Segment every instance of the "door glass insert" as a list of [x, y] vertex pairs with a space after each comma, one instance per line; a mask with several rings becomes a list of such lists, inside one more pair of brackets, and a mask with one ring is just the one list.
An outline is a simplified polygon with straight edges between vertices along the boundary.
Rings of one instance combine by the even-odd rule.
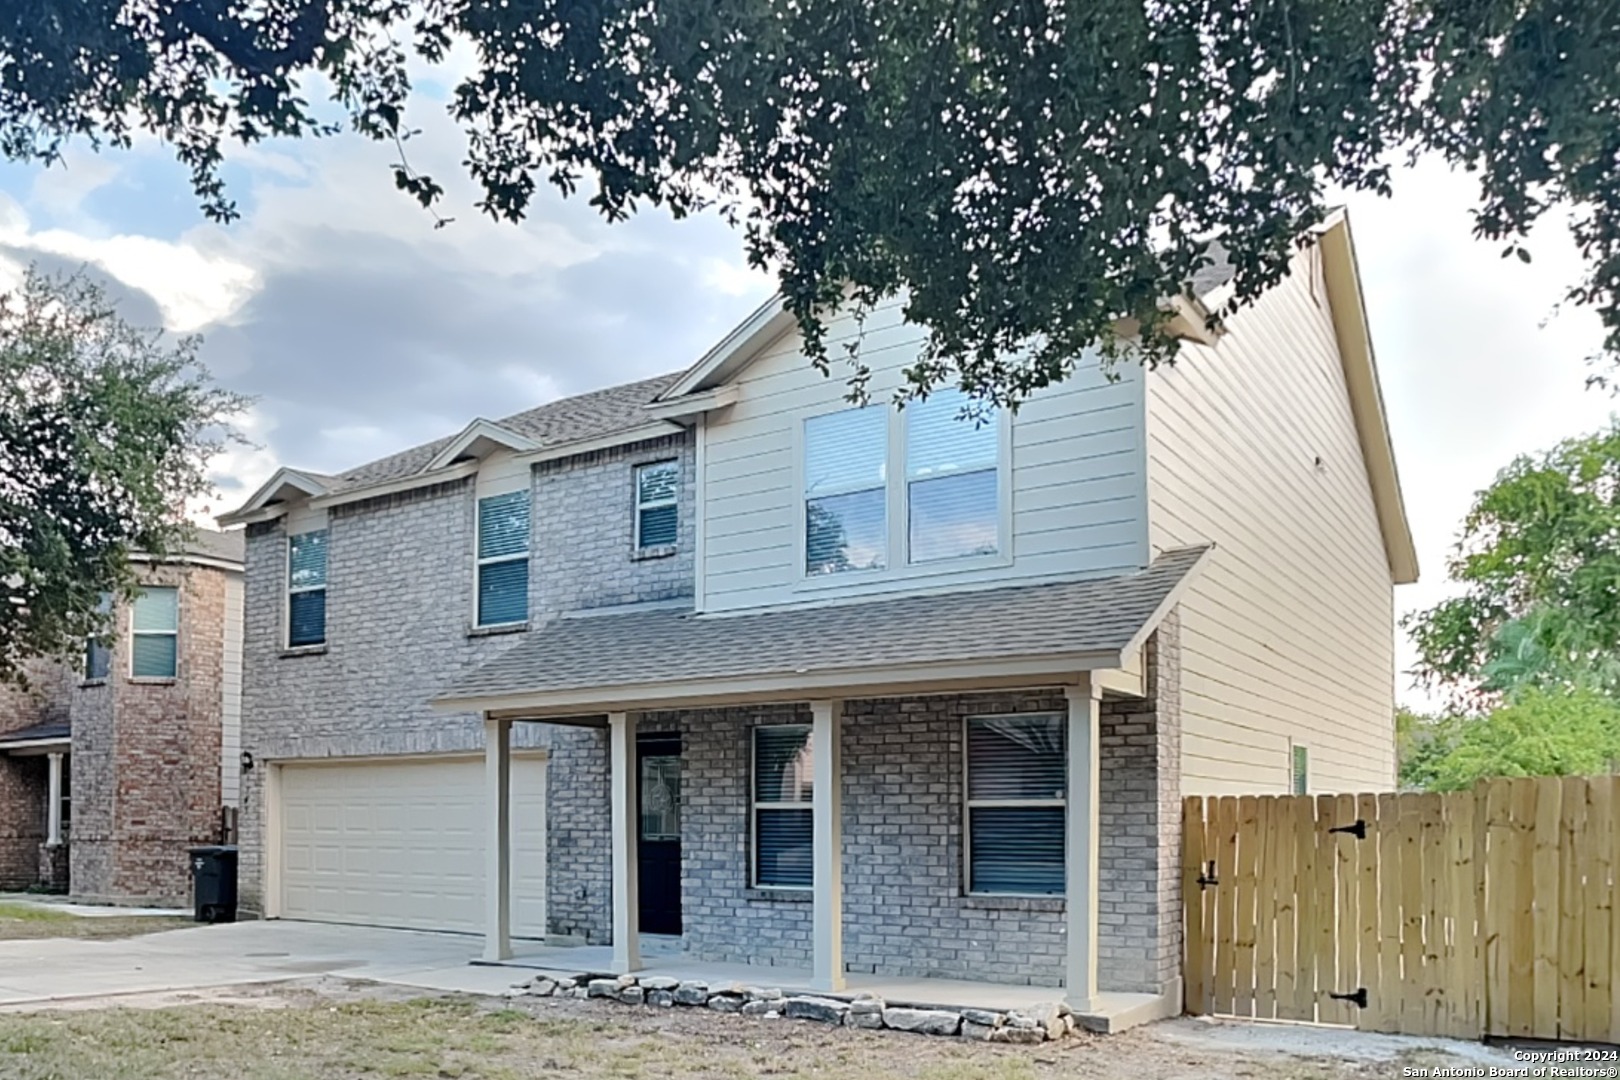
[[641, 759], [640, 837], [644, 842], [678, 841], [680, 837], [680, 759], [676, 756], [646, 756]]

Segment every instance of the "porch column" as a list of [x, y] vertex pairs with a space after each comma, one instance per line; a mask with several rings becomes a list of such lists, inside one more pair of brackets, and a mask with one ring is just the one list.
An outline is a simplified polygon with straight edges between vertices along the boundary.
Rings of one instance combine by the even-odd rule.
[[1085, 684], [1067, 689], [1066, 932], [1067, 936], [1066, 1001], [1078, 1013], [1096, 1009], [1098, 992], [1099, 895], [1100, 810], [1100, 689], [1088, 676]]
[[840, 992], [845, 986], [842, 941], [841, 818], [842, 800], [841, 742], [842, 700], [811, 701], [812, 721], [811, 746], [813, 766], [813, 958], [812, 987], [825, 992]]
[[63, 791], [63, 752], [49, 752], [48, 758], [47, 844], [51, 846], [61, 845], [62, 840], [62, 821], [61, 814]]
[[488, 962], [500, 962], [511, 959], [510, 931], [511, 899], [511, 749], [510, 745], [511, 719], [485, 719], [486, 862], [485, 873], [486, 926], [483, 959]]
[[636, 756], [636, 714], [614, 713], [609, 715], [610, 753], [612, 881], [612, 970], [619, 975], [640, 970], [639, 934], [638, 829], [635, 780]]

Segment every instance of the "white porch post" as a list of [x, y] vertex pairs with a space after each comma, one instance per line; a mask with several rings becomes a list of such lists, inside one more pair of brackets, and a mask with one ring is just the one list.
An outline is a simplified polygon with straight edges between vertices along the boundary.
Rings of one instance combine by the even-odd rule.
[[63, 756], [63, 752], [49, 752], [48, 758], [47, 844], [51, 846], [61, 845], [62, 838]]
[[835, 700], [811, 701], [812, 720], [813, 802], [813, 989], [834, 993], [844, 989], [842, 934], [841, 827], [842, 793], [841, 744], [842, 702]]
[[486, 859], [485, 876], [486, 927], [483, 959], [488, 962], [501, 962], [511, 958], [510, 930], [511, 916], [511, 720], [485, 718]]
[[1100, 751], [1100, 689], [1088, 676], [1085, 685], [1068, 688], [1067, 747], [1066, 925], [1067, 939], [1066, 1000], [1076, 1012], [1091, 1012], [1097, 1007], [1099, 919], [1098, 891], [1100, 838], [1099, 797]]
[[636, 714], [613, 713], [609, 715], [610, 749], [612, 883], [612, 969], [616, 973], [625, 975], [642, 967], [639, 947], [638, 823], [635, 804], [636, 732]]

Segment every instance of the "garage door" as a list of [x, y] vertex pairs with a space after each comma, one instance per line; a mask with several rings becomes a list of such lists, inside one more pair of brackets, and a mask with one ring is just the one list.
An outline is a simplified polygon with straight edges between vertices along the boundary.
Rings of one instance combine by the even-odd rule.
[[[430, 930], [483, 932], [485, 845], [484, 763], [481, 757], [356, 763], [287, 764], [280, 767], [282, 915], [287, 918]], [[545, 760], [526, 756], [512, 759], [513, 806], [512, 931], [518, 936], [543, 937], [545, 922]]]

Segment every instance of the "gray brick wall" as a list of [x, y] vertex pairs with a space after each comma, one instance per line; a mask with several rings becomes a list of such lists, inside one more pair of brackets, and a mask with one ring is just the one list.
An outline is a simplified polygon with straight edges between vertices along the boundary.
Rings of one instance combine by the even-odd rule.
[[[258, 761], [471, 751], [483, 748], [482, 724], [476, 715], [435, 713], [430, 700], [462, 673], [518, 644], [523, 633], [471, 633], [475, 483], [468, 479], [333, 508], [329, 518], [327, 644], [322, 650], [284, 653], [285, 531], [279, 521], [248, 528], [242, 744]], [[682, 436], [548, 464], [534, 472], [530, 604], [532, 625], [567, 610], [690, 596], [692, 580], [691, 450]], [[605, 880], [571, 875], [568, 851], [605, 843], [606, 825], [576, 818], [572, 810], [600, 783], [605, 814], [605, 774], [593, 780], [592, 733], [537, 724], [514, 725], [514, 745], [553, 748], [548, 804], [550, 834], [562, 848], [551, 876], [561, 893], [551, 897], [550, 917], [557, 932], [598, 937], [607, 933]], [[686, 462], [687, 481], [680, 507], [681, 542], [672, 556], [640, 560], [631, 549], [632, 467], [674, 455]], [[240, 827], [242, 904], [249, 910], [262, 910], [263, 767], [244, 773]]]

